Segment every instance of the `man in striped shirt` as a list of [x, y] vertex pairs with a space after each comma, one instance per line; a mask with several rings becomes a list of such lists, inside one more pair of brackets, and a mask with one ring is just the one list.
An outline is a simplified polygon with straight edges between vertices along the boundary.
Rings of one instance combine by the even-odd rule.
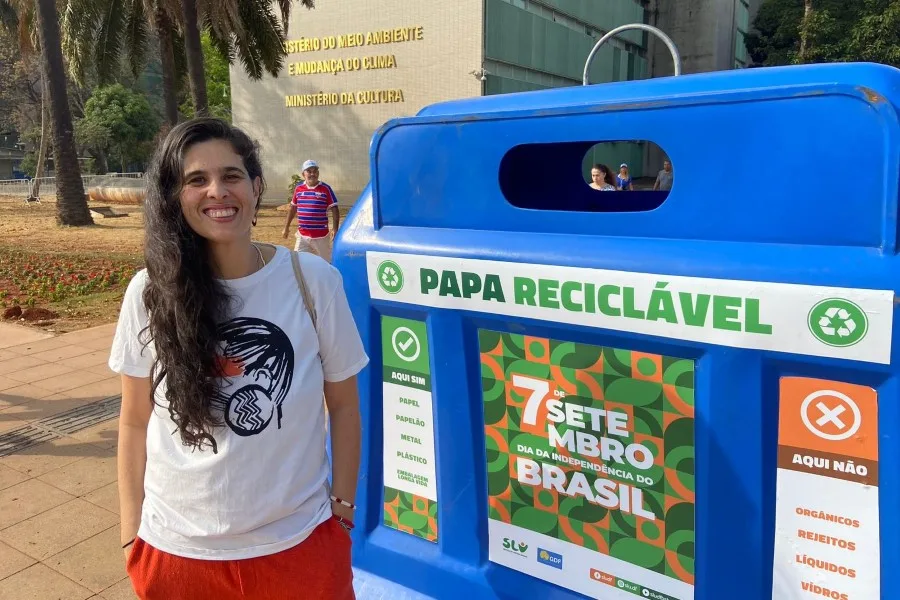
[[[319, 180], [319, 167], [315, 161], [308, 160], [303, 164], [302, 173], [305, 181], [296, 187], [291, 203], [293, 209], [289, 211], [282, 237], [287, 238], [295, 213], [298, 220], [297, 240], [295, 246], [295, 251], [308, 251], [316, 254], [330, 263], [332, 257], [331, 244], [339, 226], [339, 217], [338, 202], [333, 190], [329, 185]], [[328, 212], [332, 213], [333, 228], [329, 236]]]

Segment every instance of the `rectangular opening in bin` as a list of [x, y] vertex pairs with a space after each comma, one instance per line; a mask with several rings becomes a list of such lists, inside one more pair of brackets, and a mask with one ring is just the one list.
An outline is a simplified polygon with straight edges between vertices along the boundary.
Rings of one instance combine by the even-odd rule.
[[[500, 163], [499, 177], [501, 190], [509, 203], [518, 208], [537, 210], [595, 212], [644, 212], [659, 208], [668, 197], [673, 180], [673, 171], [668, 157], [656, 143], [636, 139], [635, 141], [546, 143], [517, 145], [508, 151]], [[603, 192], [627, 192], [627, 194], [607, 194]]]

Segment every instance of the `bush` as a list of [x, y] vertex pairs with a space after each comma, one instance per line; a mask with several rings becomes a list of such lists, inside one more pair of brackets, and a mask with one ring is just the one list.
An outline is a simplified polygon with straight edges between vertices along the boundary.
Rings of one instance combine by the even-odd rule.
[[302, 175], [296, 173], [291, 176], [291, 182], [289, 188], [289, 199], [293, 200], [293, 195], [294, 191], [298, 185], [304, 181]]

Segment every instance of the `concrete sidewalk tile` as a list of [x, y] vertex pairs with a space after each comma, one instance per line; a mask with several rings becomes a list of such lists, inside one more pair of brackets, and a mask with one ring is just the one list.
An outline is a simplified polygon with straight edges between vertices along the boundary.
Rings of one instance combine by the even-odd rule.
[[111, 397], [116, 396], [121, 394], [121, 377], [107, 372], [107, 375], [91, 374], [98, 379], [87, 384], [62, 392], [63, 395], [74, 398], [80, 398], [98, 400]]
[[108, 452], [106, 456], [84, 459], [41, 475], [38, 479], [43, 482], [66, 492], [74, 496], [80, 497], [117, 480], [117, 472], [116, 457], [114, 453]]
[[59, 339], [67, 340], [74, 339], [83, 340], [107, 337], [111, 339], [115, 332], [118, 323], [113, 322], [87, 329], [84, 329], [79, 331], [61, 335]]
[[136, 596], [134, 589], [129, 578], [126, 578], [107, 589], [101, 592], [100, 596], [105, 600], [135, 600]]
[[85, 600], [93, 595], [91, 591], [79, 585], [42, 564], [36, 564], [0, 581], [0, 600]]
[[58, 345], [57, 347], [42, 351], [31, 355], [37, 358], [51, 362], [56, 362], [76, 357], [92, 352], [92, 350], [79, 345]]
[[14, 405], [0, 411], [0, 420], [7, 418], [13, 418], [22, 421], [31, 422], [49, 417], [76, 408], [88, 402], [82, 398], [73, 398], [64, 394], [54, 394], [41, 399], [28, 401], [20, 404]]
[[4, 465], [0, 465], [0, 491], [20, 483], [29, 479], [29, 476]]
[[6, 348], [30, 344], [42, 340], [54, 337], [53, 335], [40, 330], [19, 325], [0, 322], [0, 348]]
[[81, 499], [75, 499], [0, 531], [0, 539], [16, 549], [42, 561], [100, 533], [118, 523], [120, 519], [117, 515]]
[[115, 451], [117, 447], [119, 419], [115, 418], [93, 426], [73, 434], [70, 436], [80, 441], [96, 445], [107, 450]]
[[109, 351], [112, 345], [112, 336], [106, 337], [89, 340], [83, 343], [85, 347], [89, 348], [93, 350], [102, 351]]
[[[0, 361], [0, 375], [9, 376], [9, 373], [18, 372], [47, 363], [32, 356], [18, 356], [6, 360]], [[12, 378], [17, 380], [17, 378]]]
[[0, 392], [4, 391], [4, 390], [22, 385], [21, 383], [13, 379], [0, 375]]
[[32, 479], [15, 485], [0, 491], [0, 530], [10, 527], [75, 499], [73, 496], [44, 482]]
[[[26, 383], [30, 383], [39, 384], [49, 378], [55, 377], [62, 374], [74, 372], [71, 368], [56, 364], [39, 361], [41, 363], [30, 367], [5, 373], [7, 377]], [[33, 356], [22, 357], [22, 360], [30, 359], [34, 359]], [[14, 359], [6, 363], [13, 363], [20, 359]], [[1, 368], [4, 363], [0, 363]]]
[[118, 482], [116, 481], [98, 489], [84, 496], [83, 499], [116, 514], [120, 514], [120, 510], [118, 490]]
[[102, 592], [126, 577], [124, 554], [121, 548], [119, 527], [116, 525], [45, 560], [45, 564], [61, 574], [96, 593]]
[[87, 367], [86, 370], [95, 373], [101, 374], [107, 377], [115, 376], [117, 379], [120, 378], [120, 375], [111, 370], [105, 362], [104, 364], [91, 367]]
[[4, 579], [36, 563], [36, 561], [32, 558], [1, 542], [0, 543], [0, 580]]
[[2, 409], [0, 409], [0, 434], [4, 434], [16, 429], [26, 426], [28, 423], [17, 418], [13, 415], [4, 415]]
[[32, 384], [24, 384], [20, 383], [16, 386], [0, 391], [0, 410], [30, 401], [44, 398], [53, 395], [55, 392], [41, 388]]
[[53, 350], [62, 346], [71, 345], [67, 342], [62, 342], [59, 337], [51, 337], [53, 338], [42, 339], [12, 347], [13, 351], [23, 355], [34, 355], [46, 351]]
[[[66, 367], [59, 366], [60, 369], [65, 369], [64, 373], [54, 376], [47, 376], [38, 381], [32, 383], [37, 386], [51, 391], [55, 393], [67, 392], [96, 382], [106, 378], [102, 375], [83, 370], [74, 371]], [[17, 376], [13, 373], [12, 377]]]
[[76, 369], [92, 368], [106, 365], [109, 358], [109, 351], [97, 350], [92, 350], [86, 354], [66, 359], [60, 361], [59, 364]]
[[0, 362], [14, 358], [18, 358], [22, 356], [22, 355], [9, 348], [0, 348]]
[[[0, 464], [4, 465], [32, 477], [37, 477], [53, 470], [86, 458], [107, 456], [109, 452], [97, 446], [66, 437], [54, 440], [22, 450], [16, 453], [0, 458]], [[4, 413], [0, 413], [1, 418]]]

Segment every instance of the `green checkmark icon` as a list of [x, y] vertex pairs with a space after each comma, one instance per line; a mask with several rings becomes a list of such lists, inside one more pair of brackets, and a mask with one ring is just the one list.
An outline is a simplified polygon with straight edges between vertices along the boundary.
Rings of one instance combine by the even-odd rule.
[[399, 342], [398, 345], [399, 349], [406, 354], [410, 347], [415, 343], [415, 339], [413, 337], [409, 337], [405, 342]]

